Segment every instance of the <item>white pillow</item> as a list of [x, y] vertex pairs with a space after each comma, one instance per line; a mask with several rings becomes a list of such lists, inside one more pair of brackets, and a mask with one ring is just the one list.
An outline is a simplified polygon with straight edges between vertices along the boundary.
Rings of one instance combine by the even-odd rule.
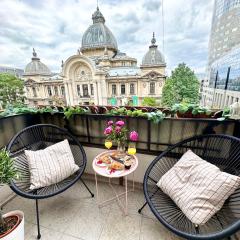
[[170, 196], [171, 198], [187, 217], [192, 222], [197, 225], [204, 225], [215, 213], [221, 209], [225, 201], [240, 185], [240, 177], [223, 172], [216, 166], [207, 162], [195, 154], [189, 149], [172, 168], [168, 172], [163, 175], [157, 184], [157, 186], [161, 188], [163, 192]]
[[29, 164], [30, 176], [30, 183], [31, 181], [30, 189], [32, 190], [51, 185], [59, 182], [67, 178], [76, 172], [79, 168], [75, 163], [68, 141], [69, 140], [65, 140], [50, 146], [42, 150], [35, 151], [25, 150], [25, 154], [27, 158]]

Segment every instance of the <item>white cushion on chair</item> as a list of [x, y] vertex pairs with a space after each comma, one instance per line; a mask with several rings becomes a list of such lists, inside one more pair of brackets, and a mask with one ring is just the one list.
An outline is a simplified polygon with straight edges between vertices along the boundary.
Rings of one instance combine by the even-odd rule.
[[163, 175], [157, 184], [157, 186], [161, 188], [163, 192], [170, 196], [171, 198], [193, 224], [204, 225], [215, 213], [221, 209], [225, 201], [240, 185], [240, 177], [232, 175], [222, 171], [214, 165], [209, 163], [198, 156], [189, 149], [172, 168], [168, 172]]
[[42, 150], [35, 151], [25, 150], [25, 154], [29, 163], [30, 177], [30, 183], [31, 181], [30, 190], [36, 189], [58, 183], [63, 180], [67, 178], [80, 169], [75, 163], [68, 140], [65, 140], [50, 146]]

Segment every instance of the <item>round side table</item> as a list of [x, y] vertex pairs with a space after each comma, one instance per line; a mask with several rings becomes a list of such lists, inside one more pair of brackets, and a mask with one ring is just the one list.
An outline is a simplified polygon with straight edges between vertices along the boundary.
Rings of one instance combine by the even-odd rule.
[[[137, 169], [138, 165], [138, 159], [135, 155], [133, 156], [131, 168], [129, 170], [125, 169], [117, 174], [108, 174], [106, 170], [107, 167], [101, 167], [97, 165], [97, 161], [99, 160], [101, 156], [109, 154], [109, 155], [112, 154], [117, 151], [115, 150], [109, 150], [111, 151], [107, 151], [103, 152], [95, 157], [92, 163], [92, 166], [94, 170], [95, 174], [95, 182], [96, 186], [97, 202], [99, 207], [102, 207], [108, 204], [117, 199], [119, 206], [125, 215], [127, 215], [128, 209], [128, 193], [132, 191], [134, 191], [134, 171]], [[112, 189], [115, 196], [100, 203], [99, 200], [99, 195], [98, 184], [97, 175], [100, 175], [109, 179], [108, 180], [109, 185]], [[114, 178], [121, 178], [119, 177], [124, 177], [125, 181], [125, 191], [119, 194], [116, 191], [114, 187], [111, 183], [111, 179]], [[127, 177], [129, 174], [133, 174], [132, 187], [129, 191], [128, 187], [128, 184]], [[123, 205], [120, 200], [120, 197], [125, 195], [125, 204]]]

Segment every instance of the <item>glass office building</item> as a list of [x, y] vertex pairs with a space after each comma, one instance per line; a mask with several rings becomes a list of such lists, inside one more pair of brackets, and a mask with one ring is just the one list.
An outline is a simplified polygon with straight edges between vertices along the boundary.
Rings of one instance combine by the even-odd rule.
[[221, 108], [239, 100], [240, 96], [240, 0], [215, 0], [211, 31], [209, 45], [209, 58], [207, 72], [207, 78], [205, 81], [202, 96], [202, 104], [217, 108]]

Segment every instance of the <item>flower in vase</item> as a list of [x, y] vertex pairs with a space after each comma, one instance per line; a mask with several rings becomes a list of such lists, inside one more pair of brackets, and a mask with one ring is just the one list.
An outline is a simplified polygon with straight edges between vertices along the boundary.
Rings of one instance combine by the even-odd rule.
[[108, 127], [104, 130], [104, 134], [107, 135], [111, 134], [112, 132], [112, 127], [110, 126]]
[[132, 131], [130, 134], [130, 140], [133, 141], [138, 141], [138, 133], [136, 131]]
[[108, 121], [107, 125], [110, 126], [114, 125], [113, 124], [113, 121]]
[[124, 126], [125, 122], [120, 120], [121, 121], [117, 121], [116, 124], [116, 125], [120, 127]]
[[120, 126], [116, 126], [115, 130], [117, 132], [115, 133], [120, 133], [121, 131], [121, 127]]

